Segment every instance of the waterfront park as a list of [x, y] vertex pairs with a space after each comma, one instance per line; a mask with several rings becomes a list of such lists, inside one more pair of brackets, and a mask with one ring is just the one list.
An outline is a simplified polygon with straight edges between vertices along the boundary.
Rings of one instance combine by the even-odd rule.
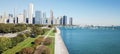
[[1, 22], [0, 27], [0, 54], [54, 54], [54, 50], [55, 34], [56, 30], [54, 26], [52, 25], [47, 25], [31, 24], [2, 24]]

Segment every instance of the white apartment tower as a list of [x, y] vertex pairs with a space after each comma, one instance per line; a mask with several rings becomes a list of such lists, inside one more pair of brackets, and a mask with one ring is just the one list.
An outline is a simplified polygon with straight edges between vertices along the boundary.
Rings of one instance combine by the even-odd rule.
[[18, 23], [24, 23], [24, 15], [23, 14], [19, 14], [17, 17], [18, 19]]
[[24, 16], [24, 23], [26, 23], [27, 14], [27, 10], [24, 10], [23, 14]]
[[69, 19], [69, 25], [73, 25], [73, 18], [71, 16]]
[[14, 20], [13, 15], [11, 14], [10, 13], [8, 17], [9, 19], [9, 23], [15, 23], [13, 22]]
[[34, 23], [33, 22], [33, 4], [31, 3], [29, 4], [28, 13], [28, 19], [29, 17], [28, 22], [30, 24]]
[[16, 8], [14, 8], [14, 23], [17, 24], [17, 20], [16, 13]]
[[47, 13], [43, 12], [42, 20], [42, 24], [45, 24], [43, 25], [47, 24], [46, 19], [47, 21], [46, 14]]
[[0, 23], [7, 23], [7, 16], [5, 11], [4, 13], [0, 18]]
[[57, 17], [56, 22], [57, 25], [61, 24], [60, 23], [60, 19], [63, 17], [59, 16], [61, 17]]
[[53, 21], [54, 16], [53, 15], [53, 11], [51, 9], [50, 12], [51, 24], [55, 23]]

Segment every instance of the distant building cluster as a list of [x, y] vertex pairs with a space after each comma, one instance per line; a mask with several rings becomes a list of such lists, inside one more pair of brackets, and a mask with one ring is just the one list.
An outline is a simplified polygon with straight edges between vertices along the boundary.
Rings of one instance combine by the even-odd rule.
[[[33, 13], [34, 7], [35, 6], [31, 3], [30, 2], [28, 9], [23, 11], [23, 13], [21, 14], [16, 14], [16, 7], [14, 10], [14, 14], [7, 14], [5, 11], [4, 14], [0, 16], [0, 23], [10, 23], [19, 24], [17, 23], [22, 24], [37, 24], [50, 25], [54, 25], [52, 24], [59, 25], [73, 25], [73, 18], [71, 17], [69, 18], [69, 22], [66, 15], [55, 18], [54, 17], [53, 12], [54, 11], [50, 10], [50, 17], [46, 17], [46, 13], [44, 11], [43, 13], [40, 11], [35, 11], [35, 16], [33, 16], [34, 14], [33, 15], [34, 11]], [[69, 23], [67, 23], [68, 20]]]

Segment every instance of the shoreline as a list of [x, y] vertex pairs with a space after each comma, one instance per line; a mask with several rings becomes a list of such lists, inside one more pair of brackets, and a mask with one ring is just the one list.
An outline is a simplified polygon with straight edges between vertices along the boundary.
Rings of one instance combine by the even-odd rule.
[[60, 34], [60, 32], [59, 28], [56, 27], [57, 33], [55, 33], [55, 46], [54, 51], [55, 49], [54, 54], [69, 54], [69, 53], [66, 47]]

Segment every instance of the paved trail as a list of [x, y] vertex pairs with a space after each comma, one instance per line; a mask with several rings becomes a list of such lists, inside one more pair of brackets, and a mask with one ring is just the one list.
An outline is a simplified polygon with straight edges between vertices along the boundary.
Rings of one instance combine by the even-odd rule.
[[69, 54], [69, 53], [62, 39], [60, 35], [60, 31], [56, 26], [57, 33], [55, 35], [55, 49], [54, 54]]

